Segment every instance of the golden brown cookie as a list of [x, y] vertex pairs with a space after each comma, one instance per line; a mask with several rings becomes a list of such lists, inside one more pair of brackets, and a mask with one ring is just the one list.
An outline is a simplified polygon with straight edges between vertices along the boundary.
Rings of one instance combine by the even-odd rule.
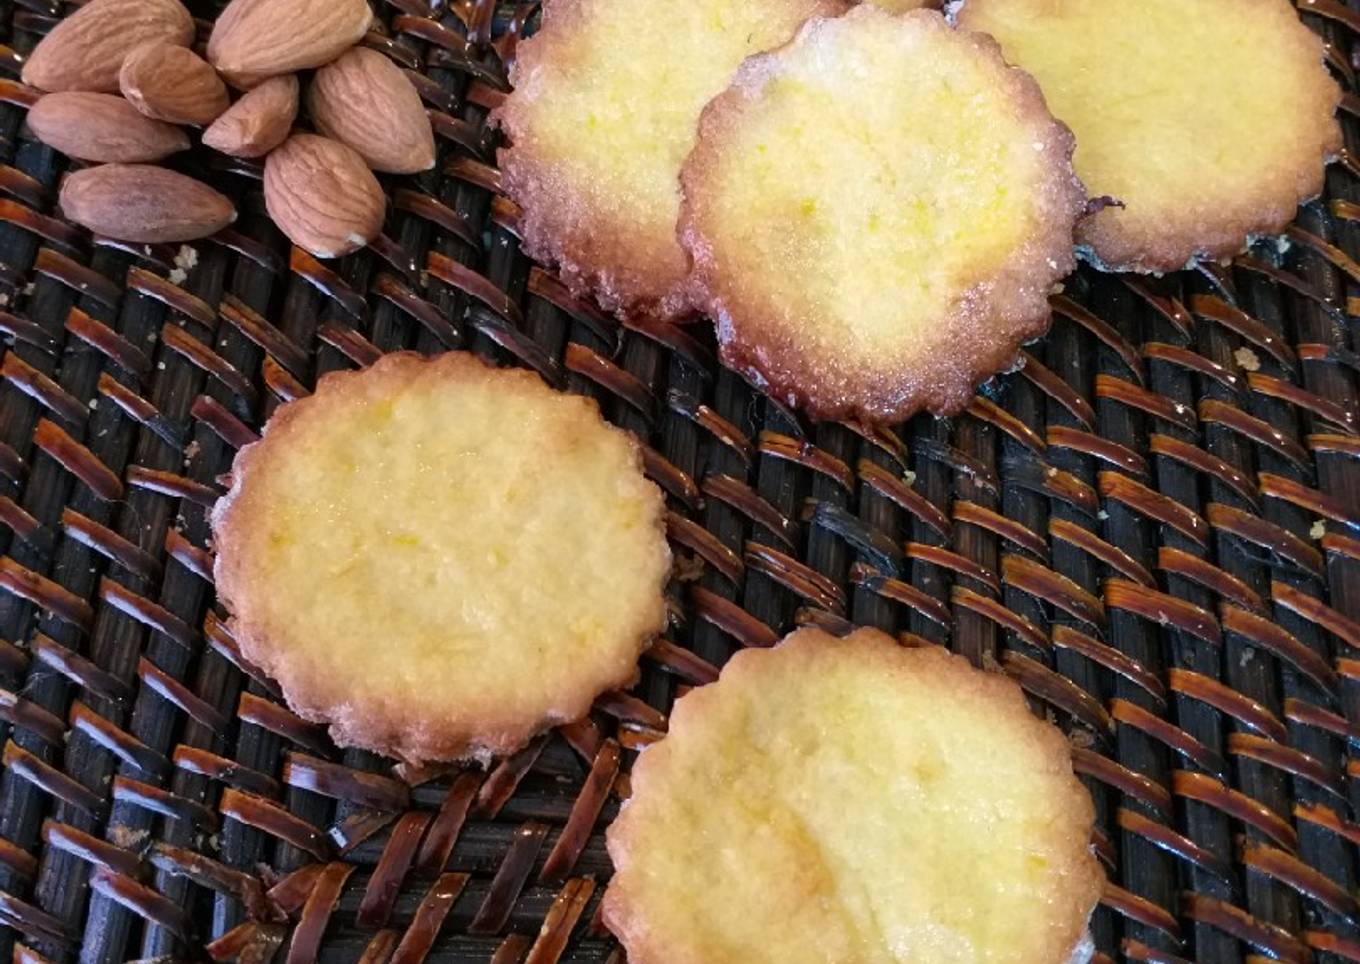
[[942, 415], [963, 408], [977, 383], [1014, 361], [1019, 344], [1047, 329], [1051, 286], [1072, 268], [1072, 229], [1086, 198], [1071, 168], [1072, 135], [1050, 116], [1035, 81], [1005, 64], [990, 37], [950, 29], [938, 13], [921, 9], [895, 16], [866, 3], [839, 18], [811, 21], [786, 48], [746, 61], [732, 84], [704, 110], [698, 143], [684, 166], [681, 237], [692, 256], [702, 304], [717, 324], [723, 359], [773, 395], [820, 418], [854, 417], [875, 422], [898, 421], [923, 408]]
[[213, 511], [217, 587], [243, 655], [277, 680], [291, 708], [308, 720], [327, 723], [335, 741], [416, 761], [478, 758], [513, 751], [548, 725], [580, 718], [600, 692], [630, 682], [641, 650], [666, 621], [663, 588], [670, 565], [661, 492], [643, 476], [634, 438], [603, 421], [593, 400], [552, 391], [529, 371], [493, 368], [466, 353], [452, 352], [430, 360], [409, 352], [386, 356], [366, 370], [325, 375], [313, 396], [282, 406], [267, 424], [263, 440], [240, 450], [232, 469], [233, 486]]
[[906, 649], [878, 630], [862, 629], [843, 640], [805, 628], [772, 649], [739, 651], [715, 682], [677, 700], [665, 739], [644, 751], [631, 772], [632, 796], [608, 832], [608, 850], [617, 870], [602, 904], [605, 921], [624, 944], [631, 964], [784, 964], [811, 961], [851, 964], [1059, 964], [1090, 956], [1085, 927], [1105, 880], [1089, 846], [1094, 814], [1092, 801], [1071, 770], [1068, 745], [1061, 732], [1032, 715], [1018, 686], [1002, 675], [981, 672], [940, 648]]
[[524, 250], [533, 258], [558, 265], [564, 280], [576, 295], [593, 294], [608, 310], [673, 318], [690, 310], [684, 284], [689, 264], [675, 237], [680, 200], [677, 178], [680, 166], [693, 144], [698, 117], [705, 103], [724, 88], [743, 58], [786, 42], [809, 15], [841, 11], [841, 0], [656, 0], [547, 0], [540, 32], [518, 46], [511, 77], [515, 90], [492, 115], [511, 141], [498, 155], [507, 193], [522, 209], [521, 232]]
[[1077, 240], [1099, 264], [1111, 269], [1161, 272], [1180, 269], [1197, 258], [1224, 259], [1242, 250], [1250, 235], [1278, 233], [1294, 216], [1299, 202], [1321, 193], [1324, 163], [1342, 147], [1335, 112], [1341, 91], [1324, 66], [1322, 40], [1302, 24], [1288, 0], [1126, 0], [966, 0], [956, 17], [962, 27], [989, 32], [1000, 41], [1005, 57], [1036, 76], [1055, 115], [1072, 127], [1077, 139], [1074, 166], [1092, 195], [1116, 198], [1124, 207], [1106, 207], [1078, 224]]

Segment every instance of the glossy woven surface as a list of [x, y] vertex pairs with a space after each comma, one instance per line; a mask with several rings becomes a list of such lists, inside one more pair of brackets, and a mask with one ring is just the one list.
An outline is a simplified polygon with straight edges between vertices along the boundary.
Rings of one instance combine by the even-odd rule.
[[[387, 183], [392, 201], [384, 239], [375, 248], [326, 267], [288, 248], [262, 215], [257, 169], [197, 155], [185, 164], [240, 200], [236, 228], [187, 252], [101, 245], [53, 216], [53, 193], [66, 162], [25, 135], [16, 60], [60, 12], [36, 0], [0, 3], [0, 68], [0, 323], [9, 344], [0, 369], [0, 715], [4, 744], [0, 826], [0, 940], [23, 959], [114, 961], [162, 955], [270, 960], [597, 961], [622, 958], [593, 920], [608, 870], [601, 831], [617, 808], [633, 752], [664, 732], [669, 702], [742, 645], [767, 645], [796, 624], [867, 624], [948, 646], [1014, 676], [1072, 737], [1075, 761], [1098, 802], [1097, 846], [1112, 881], [1093, 924], [1102, 955], [1147, 961], [1360, 960], [1351, 747], [1360, 719], [1360, 448], [1351, 300], [1360, 282], [1360, 167], [1334, 164], [1327, 200], [1308, 206], [1286, 245], [1265, 245], [1230, 269], [1144, 282], [1082, 271], [1055, 302], [1054, 331], [956, 420], [916, 419], [889, 436], [832, 424], [805, 429], [715, 364], [706, 330], [619, 326], [578, 304], [517, 252], [514, 209], [497, 197], [491, 140], [481, 128], [526, 8], [425, 8], [421, 0], [382, 3], [376, 45], [412, 71], [435, 117], [442, 163], [431, 175]], [[322, 371], [368, 363], [383, 350], [469, 348], [599, 399], [606, 414], [647, 441], [650, 473], [671, 495], [670, 533], [679, 561], [673, 630], [649, 652], [638, 688], [602, 699], [590, 720], [551, 734], [488, 773], [394, 771], [390, 760], [334, 749], [240, 663], [213, 601], [205, 513], [233, 456], [280, 400], [305, 393]], [[1350, 89], [1360, 18], [1333, 0], [1315, 0], [1303, 15], [1332, 41], [1333, 66]]]

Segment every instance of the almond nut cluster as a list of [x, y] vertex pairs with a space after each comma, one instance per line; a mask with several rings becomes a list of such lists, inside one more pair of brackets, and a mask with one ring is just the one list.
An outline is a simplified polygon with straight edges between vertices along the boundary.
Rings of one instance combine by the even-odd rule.
[[[412, 174], [435, 166], [433, 131], [416, 89], [401, 69], [382, 53], [359, 46], [373, 19], [366, 0], [231, 0], [213, 26], [203, 58], [193, 48], [196, 23], [179, 0], [92, 0], [62, 21], [36, 46], [23, 67], [22, 81], [44, 92], [29, 111], [28, 127], [39, 140], [87, 165], [65, 176], [58, 200], [64, 216], [88, 229], [118, 240], [145, 243], [178, 242], [206, 237], [233, 222], [237, 214], [231, 202], [209, 185], [155, 163], [192, 146], [191, 127], [207, 147], [239, 158], [264, 158], [264, 196], [269, 215], [291, 242], [321, 258], [337, 257], [360, 249], [380, 233], [386, 198], [373, 172]], [[315, 134], [294, 129], [301, 95], [300, 71], [312, 71], [304, 99]]]

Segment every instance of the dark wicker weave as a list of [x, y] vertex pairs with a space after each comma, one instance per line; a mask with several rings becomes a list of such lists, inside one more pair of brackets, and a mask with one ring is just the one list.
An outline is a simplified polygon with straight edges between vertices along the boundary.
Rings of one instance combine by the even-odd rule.
[[[915, 419], [893, 435], [833, 424], [805, 428], [715, 364], [708, 331], [618, 324], [579, 304], [520, 255], [483, 122], [529, 8], [387, 0], [372, 44], [409, 68], [433, 111], [443, 159], [436, 173], [390, 182], [387, 235], [374, 248], [326, 267], [288, 247], [262, 214], [257, 167], [200, 154], [181, 163], [240, 199], [236, 228], [204, 243], [182, 288], [168, 281], [176, 251], [99, 243], [53, 216], [55, 185], [67, 161], [26, 136], [18, 60], [61, 11], [42, 0], [5, 0], [0, 150], [0, 326], [8, 337], [0, 393], [0, 712], [5, 738], [0, 803], [0, 938], [19, 960], [233, 957], [263, 960], [618, 961], [622, 956], [594, 919], [609, 867], [602, 839], [633, 751], [662, 733], [670, 700], [687, 685], [707, 681], [737, 645], [767, 645], [796, 624], [869, 624], [948, 646], [1012, 674], [1072, 737], [1075, 762], [1098, 802], [1097, 846], [1112, 883], [1093, 924], [1104, 961], [1360, 960], [1351, 741], [1360, 739], [1360, 457], [1353, 315], [1360, 315], [1360, 168], [1347, 158], [1332, 167], [1328, 199], [1305, 208], [1286, 245], [1265, 244], [1233, 267], [1151, 281], [1081, 272], [1055, 302], [1054, 331], [956, 420]], [[367, 363], [384, 350], [459, 347], [535, 369], [555, 385], [597, 397], [607, 415], [649, 443], [649, 471], [671, 496], [670, 533], [681, 562], [673, 632], [651, 651], [636, 691], [602, 698], [592, 719], [554, 733], [490, 772], [408, 772], [369, 754], [337, 751], [240, 662], [213, 602], [205, 511], [220, 491], [216, 480], [278, 401], [304, 393], [322, 371]], [[1360, 16], [1334, 0], [1312, 0], [1304, 17], [1331, 40], [1333, 68], [1351, 88]]]

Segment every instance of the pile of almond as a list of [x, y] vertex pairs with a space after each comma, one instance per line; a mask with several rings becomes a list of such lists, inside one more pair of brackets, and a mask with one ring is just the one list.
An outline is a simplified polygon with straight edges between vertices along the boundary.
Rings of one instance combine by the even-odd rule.
[[[290, 240], [318, 257], [336, 257], [361, 248], [380, 233], [386, 198], [372, 171], [413, 174], [435, 164], [434, 134], [417, 92], [400, 68], [382, 54], [358, 45], [373, 19], [366, 0], [232, 0], [214, 24], [203, 59], [193, 49], [195, 23], [179, 0], [91, 0], [57, 25], [35, 48], [22, 69], [24, 82], [45, 92], [28, 113], [28, 125], [37, 138], [73, 158], [95, 164], [67, 175], [60, 188], [59, 204], [65, 217], [99, 234], [125, 241], [148, 243], [188, 241], [210, 235], [231, 223], [237, 214], [229, 199], [202, 182], [154, 163], [192, 146], [189, 128], [201, 128], [201, 143], [236, 157], [264, 157], [264, 196], [270, 216]], [[313, 70], [304, 100], [315, 134], [294, 130], [301, 88], [297, 71]], [[229, 87], [243, 92], [233, 103]]]

